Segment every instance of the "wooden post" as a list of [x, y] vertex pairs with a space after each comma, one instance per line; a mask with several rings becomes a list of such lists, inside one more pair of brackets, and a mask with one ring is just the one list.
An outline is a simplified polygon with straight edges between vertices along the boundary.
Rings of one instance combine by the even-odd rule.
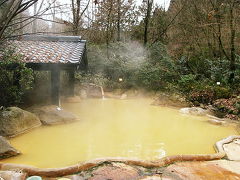
[[55, 66], [54, 64], [51, 70], [51, 92], [52, 104], [55, 105], [60, 106], [60, 70], [58, 65], [56, 64]]
[[69, 71], [68, 69], [68, 78], [69, 76], [68, 81], [68, 85], [67, 89], [68, 89], [67, 95], [71, 97], [72, 96], [74, 96], [74, 91], [75, 77], [75, 70], [74, 69], [70, 69]]
[[84, 69], [87, 73], [88, 69], [88, 63], [87, 52], [87, 48], [85, 43], [83, 58], [84, 64]]
[[17, 87], [19, 90], [21, 87], [20, 83], [21, 75], [19, 72], [14, 71], [13, 76], [13, 85]]

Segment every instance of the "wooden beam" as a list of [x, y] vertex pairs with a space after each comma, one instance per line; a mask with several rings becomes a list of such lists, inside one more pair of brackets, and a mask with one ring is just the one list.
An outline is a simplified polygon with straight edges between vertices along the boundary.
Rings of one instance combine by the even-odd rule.
[[85, 43], [84, 55], [83, 53], [83, 59], [85, 67], [85, 71], [89, 70], [88, 69], [88, 63], [87, 52], [87, 48]]
[[68, 85], [67, 90], [68, 88], [67, 96], [74, 96], [74, 91], [75, 77], [75, 70], [73, 69], [71, 70], [66, 71], [68, 72]]
[[51, 71], [53, 67], [54, 68], [57, 64], [60, 70], [64, 70], [77, 69], [77, 66], [79, 66], [79, 63], [75, 64], [67, 64], [61, 63], [63, 64], [51, 63], [26, 63], [26, 65], [29, 69], [30, 68], [34, 70], [41, 71]]
[[13, 74], [13, 85], [17, 87], [19, 89], [21, 89], [20, 78], [21, 80], [21, 73], [17, 71], [14, 71]]
[[52, 65], [51, 74], [51, 92], [52, 104], [55, 105], [60, 106], [60, 69], [58, 65], [57, 64], [53, 66]]
[[85, 46], [82, 57], [81, 56], [79, 67], [78, 65], [78, 70], [81, 70], [87, 72], [88, 68], [88, 62], [87, 53], [86, 44]]

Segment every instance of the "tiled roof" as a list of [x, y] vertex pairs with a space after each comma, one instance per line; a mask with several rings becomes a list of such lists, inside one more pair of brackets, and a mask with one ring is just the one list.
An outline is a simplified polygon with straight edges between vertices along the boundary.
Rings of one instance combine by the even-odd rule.
[[84, 52], [85, 51], [85, 47], [86, 41], [80, 39], [82, 38], [78, 36], [51, 36], [35, 35], [33, 36], [24, 36], [22, 37], [17, 40], [13, 40], [9, 43], [12, 43], [10, 44], [16, 47], [16, 52], [24, 56], [22, 61], [28, 63], [80, 63], [81, 60]]

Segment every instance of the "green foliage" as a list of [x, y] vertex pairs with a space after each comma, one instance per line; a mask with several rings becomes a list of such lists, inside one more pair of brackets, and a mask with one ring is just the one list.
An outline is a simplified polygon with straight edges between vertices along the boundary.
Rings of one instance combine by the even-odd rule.
[[223, 87], [218, 86], [214, 87], [214, 89], [215, 99], [230, 98], [232, 93], [230, 88], [226, 87]]
[[207, 104], [211, 104], [214, 100], [224, 98], [230, 98], [232, 94], [233, 93], [229, 87], [223, 87], [213, 83], [210, 79], [201, 80], [197, 80], [195, 75], [190, 74], [188, 75], [181, 76], [181, 78], [178, 82], [178, 86], [180, 91], [184, 93], [187, 97], [187, 100], [192, 101], [194, 105]]
[[0, 75], [0, 106], [6, 106], [16, 105], [20, 103], [25, 92], [31, 89], [32, 81], [33, 81], [32, 70], [26, 67], [24, 63], [22, 63], [19, 61], [21, 57], [15, 54], [13, 50], [3, 50], [5, 51], [1, 51], [0, 70], [1, 74]]
[[[211, 103], [217, 99], [225, 98], [229, 98], [240, 89], [239, 72], [240, 64], [239, 57], [236, 62], [237, 69], [235, 73], [235, 79], [233, 84], [229, 84], [228, 80], [230, 74], [229, 67], [230, 65], [228, 60], [224, 59], [210, 59], [202, 55], [190, 58], [183, 56], [177, 61], [176, 65], [179, 72], [181, 74], [177, 84], [179, 91], [186, 95], [188, 100], [192, 102], [196, 105], [202, 104], [207, 104]], [[221, 83], [217, 86], [217, 82]]]
[[[130, 42], [126, 43], [115, 43], [109, 45], [108, 50], [106, 46], [99, 46], [93, 45], [89, 46], [88, 54], [89, 62], [89, 69], [90, 75], [79, 75], [84, 79], [90, 82], [95, 83], [102, 85], [106, 88], [110, 89], [119, 88], [143, 88], [153, 90], [167, 90], [172, 89], [177, 78], [178, 74], [175, 68], [174, 62], [168, 55], [166, 51], [166, 47], [160, 43], [156, 43], [152, 45], [145, 48], [137, 42]], [[123, 82], [119, 82], [119, 78], [123, 78]]]
[[[146, 57], [146, 53], [144, 49], [140, 44], [136, 42], [123, 43], [119, 42], [121, 43], [116, 43], [110, 44], [108, 48], [104, 45], [90, 45], [88, 49], [89, 71], [89, 75], [85, 75], [85, 78], [89, 78], [90, 82], [94, 82], [94, 81], [98, 84], [103, 86], [108, 89], [119, 88], [130, 88], [136, 86], [136, 80], [138, 72], [144, 62]], [[123, 82], [119, 82], [119, 78], [123, 78]]]
[[81, 73], [77, 73], [76, 72], [75, 77], [81, 84], [87, 83], [91, 83], [99, 85], [104, 87], [108, 87], [110, 86], [110, 82], [109, 79], [105, 78], [102, 74], [93, 74]]
[[[185, 75], [192, 74], [196, 76], [196, 80], [214, 82], [221, 82], [222, 85], [226, 86], [230, 85], [228, 83], [229, 76], [231, 72], [230, 72], [229, 68], [230, 64], [229, 60], [222, 58], [223, 59], [217, 58], [211, 58], [205, 55], [200, 54], [193, 57], [189, 57], [183, 56], [179, 58], [176, 62], [176, 65], [179, 72], [183, 75]], [[239, 83], [240, 81], [240, 59], [237, 55], [236, 62], [235, 82], [234, 85], [236, 85], [238, 81]]]
[[[192, 102], [196, 105], [213, 103], [216, 99], [229, 98], [235, 93], [238, 94], [240, 87], [240, 59], [237, 55], [236, 64], [235, 80], [233, 84], [228, 84], [229, 73], [229, 60], [225, 59], [214, 58], [208, 57], [208, 53], [192, 56], [182, 56], [180, 59], [176, 60], [169, 56], [165, 46], [162, 43], [158, 42], [144, 48], [137, 43], [112, 43], [107, 50], [106, 46], [100, 45], [91, 45], [88, 52], [89, 62], [90, 74], [83, 74], [79, 75], [81, 81], [90, 82], [100, 85], [107, 89], [124, 88], [140, 88], [157, 91], [178, 92], [185, 96], [187, 100]], [[119, 78], [123, 78], [123, 82], [118, 81]], [[220, 81], [220, 85], [216, 84]]]
[[220, 99], [216, 100], [213, 104], [215, 108], [216, 107], [220, 112], [228, 114], [232, 114], [238, 116], [240, 116], [240, 99], [238, 98], [230, 98], [228, 99]]
[[180, 80], [178, 80], [178, 85], [182, 92], [187, 93], [188, 93], [194, 90], [196, 86], [196, 75], [190, 74], [186, 74], [188, 75], [182, 75], [180, 76]]
[[[51, 88], [51, 72], [49, 71], [34, 71], [33, 74], [34, 80], [33, 80], [34, 82], [30, 91], [27, 91], [23, 98], [24, 103], [28, 103], [26, 104], [31, 105], [42, 103], [45, 103], [49, 101], [50, 100]], [[63, 84], [61, 84], [60, 87], [67, 87]], [[61, 76], [61, 80], [63, 79]], [[61, 88], [60, 91], [62, 90]], [[63, 94], [62, 92], [61, 94]], [[62, 76], [62, 73], [61, 74]]]
[[181, 77], [179, 81], [178, 82], [178, 87], [179, 91], [183, 93], [186, 97], [187, 100], [191, 102], [195, 105], [197, 106], [201, 104], [207, 104], [212, 103], [212, 102], [214, 99], [214, 92], [210, 83], [209, 79], [207, 79], [200, 81], [197, 79], [197, 75], [189, 74], [185, 75], [181, 75]]
[[166, 53], [166, 48], [163, 44], [159, 43], [155, 43], [150, 46], [148, 46], [148, 57], [144, 64], [139, 71], [138, 78], [138, 79], [140, 86], [153, 90], [172, 90], [177, 79], [179, 75], [178, 74], [175, 67], [175, 63], [170, 56]]

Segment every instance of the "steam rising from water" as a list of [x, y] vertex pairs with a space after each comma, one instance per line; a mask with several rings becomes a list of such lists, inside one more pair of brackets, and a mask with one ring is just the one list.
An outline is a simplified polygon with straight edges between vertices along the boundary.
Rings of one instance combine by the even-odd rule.
[[88, 51], [89, 69], [95, 73], [103, 73], [105, 68], [109, 65], [115, 68], [120, 65], [129, 68], [134, 68], [136, 69], [140, 67], [146, 61], [147, 53], [147, 52], [143, 45], [136, 41], [129, 41], [124, 43], [118, 42], [120, 43], [114, 43], [110, 44], [108, 50], [106, 46], [89, 46]]
[[26, 164], [41, 167], [60, 167], [74, 164], [86, 160], [105, 157], [128, 157], [142, 159], [157, 159], [167, 155], [186, 154], [205, 154], [214, 153], [213, 145], [217, 141], [228, 136], [237, 133], [233, 127], [224, 127], [213, 125], [207, 123], [208, 118], [188, 115], [181, 115], [178, 110], [165, 107], [151, 106], [151, 99], [136, 99], [126, 100], [108, 99], [104, 100], [98, 99], [85, 99], [78, 103], [63, 103], [62, 105], [65, 110], [75, 113], [79, 117], [79, 121], [75, 123], [55, 126], [38, 128], [28, 133], [11, 140], [12, 145], [22, 152], [23, 154], [19, 156], [5, 160], [4, 162]]

